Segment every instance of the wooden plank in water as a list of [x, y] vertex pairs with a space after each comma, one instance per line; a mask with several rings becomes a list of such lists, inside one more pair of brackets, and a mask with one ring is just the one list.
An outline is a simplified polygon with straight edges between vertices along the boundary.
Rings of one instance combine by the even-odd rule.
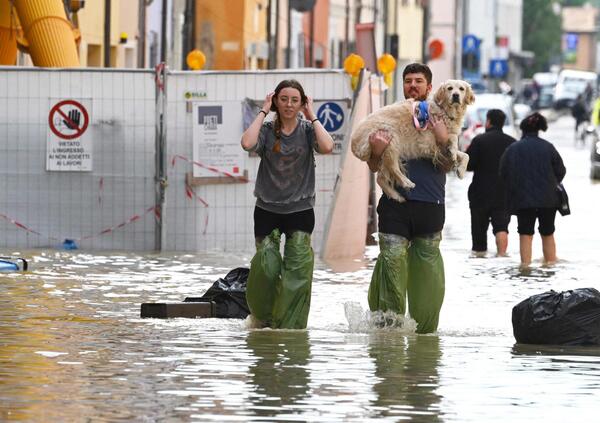
[[177, 317], [192, 318], [205, 318], [216, 317], [216, 302], [184, 302], [180, 303], [143, 303], [141, 306], [141, 318], [173, 318]]

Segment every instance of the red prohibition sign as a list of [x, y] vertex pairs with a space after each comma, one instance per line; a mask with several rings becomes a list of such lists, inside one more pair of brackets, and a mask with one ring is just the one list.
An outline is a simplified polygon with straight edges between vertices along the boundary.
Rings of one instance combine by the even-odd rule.
[[[89, 117], [87, 111], [82, 104], [73, 100], [65, 100], [56, 104], [50, 111], [48, 119], [50, 128], [54, 134], [60, 138], [69, 140], [80, 137], [85, 131], [89, 123]], [[59, 131], [55, 126], [53, 117], [57, 113], [61, 116], [67, 127], [74, 129], [76, 132], [72, 134], [65, 134]], [[72, 106], [78, 109], [83, 117], [83, 121], [81, 123], [73, 121], [61, 108], [68, 105]]]

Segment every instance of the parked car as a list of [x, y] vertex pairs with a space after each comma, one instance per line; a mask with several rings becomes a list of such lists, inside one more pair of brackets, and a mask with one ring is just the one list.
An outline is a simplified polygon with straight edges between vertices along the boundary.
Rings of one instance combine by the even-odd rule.
[[533, 100], [532, 108], [537, 109], [552, 108], [555, 87], [559, 76], [555, 73], [549, 72], [540, 72], [533, 75], [533, 82], [537, 89], [537, 97]]
[[[565, 69], [560, 72], [554, 91], [553, 102], [554, 109], [559, 109], [572, 106], [579, 95], [584, 94], [589, 86], [593, 91], [589, 94], [592, 98], [597, 84], [597, 74], [593, 72]], [[587, 98], [586, 101], [591, 101], [591, 98]]]
[[515, 117], [513, 107], [513, 101], [511, 96], [503, 94], [484, 93], [476, 95], [475, 104], [468, 106], [463, 125], [463, 131], [459, 139], [459, 149], [464, 152], [469, 146], [473, 138], [477, 135], [485, 132], [486, 113], [491, 109], [500, 109], [506, 114], [507, 118], [503, 130], [507, 134], [516, 138], [517, 134], [515, 123]]

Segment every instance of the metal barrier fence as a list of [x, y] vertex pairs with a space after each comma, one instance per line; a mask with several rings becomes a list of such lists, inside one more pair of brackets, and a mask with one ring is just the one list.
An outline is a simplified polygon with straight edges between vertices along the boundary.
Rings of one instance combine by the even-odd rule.
[[[339, 71], [207, 72], [171, 72], [164, 70], [49, 69], [2, 67], [0, 71], [0, 248], [78, 247], [91, 250], [246, 251], [254, 249], [253, 231], [254, 183], [260, 159], [242, 151], [239, 142], [244, 112], [257, 101], [259, 105], [281, 79], [297, 78], [323, 110], [339, 105], [345, 114], [336, 124], [338, 145], [344, 141], [350, 103], [352, 92], [345, 75]], [[339, 165], [340, 155], [316, 156], [317, 181], [316, 220], [313, 245], [319, 250]], [[222, 133], [216, 153], [211, 156], [199, 122], [194, 118], [199, 107], [221, 106], [223, 113]], [[230, 173], [221, 167], [230, 162], [237, 163]]]

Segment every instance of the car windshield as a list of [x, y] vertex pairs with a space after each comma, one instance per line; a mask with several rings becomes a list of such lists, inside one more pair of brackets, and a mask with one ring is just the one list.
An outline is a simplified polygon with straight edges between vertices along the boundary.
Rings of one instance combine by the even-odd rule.
[[565, 91], [567, 91], [575, 93], [580, 93], [584, 91], [588, 83], [586, 80], [577, 78], [570, 78], [566, 77], [564, 81], [564, 85]]

